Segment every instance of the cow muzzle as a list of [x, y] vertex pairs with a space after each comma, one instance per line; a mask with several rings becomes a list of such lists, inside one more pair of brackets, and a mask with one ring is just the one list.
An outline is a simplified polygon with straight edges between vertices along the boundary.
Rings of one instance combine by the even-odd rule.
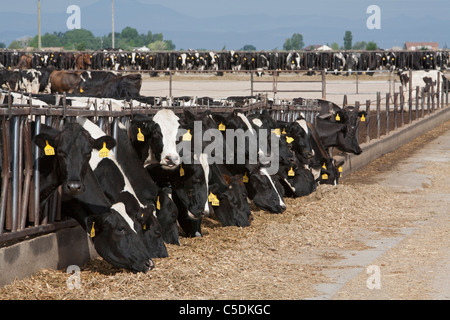
[[177, 168], [180, 164], [180, 157], [177, 155], [168, 155], [163, 158], [160, 163], [163, 168], [166, 169], [173, 169]]
[[81, 181], [68, 181], [65, 186], [66, 192], [71, 195], [73, 196], [81, 194], [83, 191], [84, 193], [84, 184], [81, 183]]

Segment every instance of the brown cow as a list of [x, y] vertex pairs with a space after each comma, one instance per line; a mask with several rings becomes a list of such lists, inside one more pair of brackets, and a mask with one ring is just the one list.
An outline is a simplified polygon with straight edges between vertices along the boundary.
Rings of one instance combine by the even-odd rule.
[[30, 69], [32, 64], [32, 56], [26, 55], [22, 55], [19, 59], [19, 61], [16, 67], [18, 69]]
[[88, 53], [77, 53], [75, 57], [75, 68], [76, 70], [80, 70], [87, 69], [90, 65], [91, 67], [91, 55]]
[[69, 93], [73, 93], [74, 91], [78, 92], [80, 89], [81, 77], [82, 71], [72, 71], [62, 70], [60, 71], [54, 71], [50, 74], [49, 81], [51, 90], [51, 94], [56, 92], [61, 93], [65, 92]]

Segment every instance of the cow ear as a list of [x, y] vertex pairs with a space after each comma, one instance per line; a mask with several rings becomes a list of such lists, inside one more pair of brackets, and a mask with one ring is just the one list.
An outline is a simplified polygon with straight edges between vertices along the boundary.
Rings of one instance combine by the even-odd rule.
[[224, 116], [217, 114], [211, 114], [212, 117], [214, 121], [218, 124], [220, 124], [221, 123], [226, 125], [227, 121], [227, 120]]
[[85, 229], [89, 237], [93, 240], [101, 231], [101, 225], [100, 221], [101, 219], [95, 215], [89, 215], [84, 219], [85, 223]]
[[367, 115], [368, 114], [364, 111], [360, 111], [358, 114], [358, 117], [361, 118], [362, 116], [366, 117]]
[[49, 145], [54, 148], [56, 148], [55, 140], [53, 136], [50, 135], [45, 133], [42, 133], [37, 135], [33, 138], [33, 142], [40, 148], [43, 149], [48, 145]]
[[223, 177], [227, 184], [230, 185], [232, 181], [232, 180], [231, 176], [227, 175], [228, 174], [223, 174]]
[[94, 138], [92, 147], [95, 149], [99, 150], [103, 148], [105, 143], [106, 148], [109, 150], [110, 150], [116, 146], [116, 142], [114, 138], [108, 135], [106, 135], [96, 139], [95, 140]]

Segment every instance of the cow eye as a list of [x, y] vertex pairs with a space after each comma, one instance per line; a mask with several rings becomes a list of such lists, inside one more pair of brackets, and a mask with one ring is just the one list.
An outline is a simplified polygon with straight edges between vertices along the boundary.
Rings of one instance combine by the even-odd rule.
[[126, 231], [125, 227], [121, 226], [119, 227], [117, 227], [117, 231], [120, 233], [125, 233], [125, 229]]

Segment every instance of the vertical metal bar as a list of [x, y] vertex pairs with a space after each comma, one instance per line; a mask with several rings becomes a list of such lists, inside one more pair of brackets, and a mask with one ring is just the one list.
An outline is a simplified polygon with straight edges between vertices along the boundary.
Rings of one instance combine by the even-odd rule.
[[[386, 113], [386, 134], [389, 134], [390, 130], [390, 96], [392, 96], [388, 93], [386, 93], [385, 111]], [[394, 119], [396, 119], [395, 106], [394, 104]], [[395, 96], [395, 93], [394, 94]]]
[[12, 220], [11, 231], [16, 232], [17, 230], [18, 206], [19, 197], [18, 193], [19, 181], [19, 158], [18, 160], [19, 154], [19, 136], [20, 116], [15, 116], [12, 120], [13, 132], [12, 145], [13, 143], [12, 166]]
[[394, 129], [395, 131], [398, 127], [398, 103], [399, 93], [394, 93]]
[[416, 106], [416, 121], [419, 117], [419, 92], [420, 90], [418, 85], [416, 88], [416, 98], [415, 102]]
[[366, 100], [366, 135], [366, 143], [370, 142], [370, 106], [371, 102], [370, 100]]
[[325, 100], [326, 100], [326, 75], [325, 70], [322, 70], [321, 74], [322, 80], [322, 99]]
[[[114, 117], [113, 120], [113, 124], [112, 131], [113, 137], [117, 142], [118, 138], [118, 123], [119, 119], [116, 117]], [[116, 145], [112, 150], [114, 156], [117, 156], [117, 151], [118, 146]]]
[[173, 72], [169, 71], [169, 97], [172, 97], [172, 73]]
[[380, 137], [381, 123], [380, 124], [381, 118], [380, 112], [381, 102], [381, 93], [379, 92], [377, 92], [377, 107], [376, 105], [377, 111], [376, 109], [377, 115], [377, 139], [381, 138]]
[[401, 126], [405, 125], [404, 124], [404, 96], [403, 87], [401, 87], [400, 90], [400, 110]]
[[250, 91], [251, 91], [250, 95], [253, 96], [254, 88], [254, 80], [253, 71], [251, 71], [250, 74], [250, 82], [251, 86]]
[[[39, 224], [40, 199], [40, 181], [39, 164], [38, 157], [39, 159], [40, 150], [38, 146], [34, 146], [35, 156], [35, 167], [33, 175], [34, 175], [34, 226], [38, 226]], [[41, 117], [39, 116], [35, 116], [35, 135], [38, 135], [40, 133]]]
[[9, 183], [9, 177], [10, 165], [9, 167], [10, 151], [9, 143], [10, 131], [9, 120], [6, 119], [6, 117], [3, 117], [2, 126], [2, 131], [3, 147], [2, 154], [3, 152], [2, 175], [2, 182], [1, 199], [0, 222], [0, 234], [4, 233], [3, 232], [6, 219], [7, 212]]

